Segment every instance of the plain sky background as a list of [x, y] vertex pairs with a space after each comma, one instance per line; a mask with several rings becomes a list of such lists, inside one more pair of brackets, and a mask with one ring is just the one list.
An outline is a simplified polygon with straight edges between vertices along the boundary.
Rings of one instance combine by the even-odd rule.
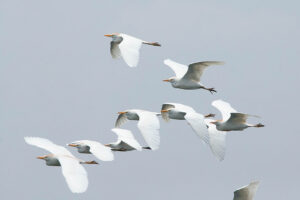
[[[26, 0], [1, 0], [0, 5], [0, 56], [0, 147], [1, 155], [0, 178], [0, 199], [48, 200], [57, 199], [128, 199], [135, 200], [170, 199], [175, 200], [190, 199], [227, 200], [232, 199], [234, 190], [254, 180], [261, 181], [255, 200], [265, 200], [298, 199], [300, 184], [299, 109], [299, 52], [300, 48], [299, 1], [263, 1], [259, 0], [243, 1], [138, 1]], [[228, 100], [238, 111], [258, 115], [263, 118], [249, 120], [254, 123], [261, 122], [267, 126], [260, 129], [250, 128], [242, 132], [229, 133], [227, 139], [227, 150], [225, 159], [222, 163], [215, 159], [207, 146], [203, 145], [185, 121], [161, 122], [161, 148], [157, 151], [116, 153], [114, 162], [102, 162], [97, 166], [86, 166], [89, 176], [89, 188], [85, 194], [71, 194], [58, 167], [49, 167], [34, 157], [47, 154], [44, 150], [25, 144], [23, 136], [45, 137], [60, 145], [79, 139], [92, 139], [107, 143], [115, 141], [116, 137], [110, 130], [114, 125], [118, 111], [134, 108], [159, 111], [163, 102], [177, 102], [189, 105], [201, 113], [215, 113], [219, 119], [221, 114], [210, 103], [216, 99]], [[219, 93], [213, 95], [203, 90], [186, 91], [173, 88], [162, 80], [174, 74], [162, 61], [167, 58], [185, 64], [206, 60], [218, 60], [227, 62], [225, 66], [213, 66], [204, 73], [203, 82], [207, 87], [215, 87]], [[130, 68], [121, 60], [112, 60], [109, 50], [110, 39], [102, 35], [121, 31], [148, 41], [159, 41], [163, 47], [142, 46], [138, 68]], [[139, 140], [143, 142], [133, 120], [122, 126], [133, 131]], [[90, 155], [77, 154], [74, 149], [69, 149], [78, 157], [86, 160], [95, 159]]]

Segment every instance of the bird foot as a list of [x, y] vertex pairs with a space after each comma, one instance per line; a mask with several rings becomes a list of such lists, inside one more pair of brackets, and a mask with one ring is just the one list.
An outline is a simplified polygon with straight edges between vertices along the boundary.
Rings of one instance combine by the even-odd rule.
[[214, 91], [216, 94], [217, 91], [213, 88], [205, 88], [209, 91], [210, 91], [210, 92], [212, 95]]
[[204, 116], [206, 118], [215, 117], [215, 116], [216, 115], [211, 113]]
[[99, 164], [97, 162], [93, 160], [94, 161], [87, 161], [83, 163], [85, 164]]
[[255, 127], [260, 128], [260, 127], [264, 127], [266, 125], [261, 124], [261, 123], [257, 124], [256, 123]]

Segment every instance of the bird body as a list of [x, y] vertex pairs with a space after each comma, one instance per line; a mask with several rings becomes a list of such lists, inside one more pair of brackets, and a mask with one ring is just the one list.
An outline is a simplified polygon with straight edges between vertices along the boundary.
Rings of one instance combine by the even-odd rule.
[[115, 126], [117, 128], [121, 126], [122, 124], [128, 120], [138, 120], [138, 125], [137, 123], [138, 128], [142, 134], [146, 142], [152, 150], [157, 150], [159, 147], [160, 141], [160, 137], [159, 133], [160, 125], [159, 120], [157, 116], [161, 114], [153, 112], [152, 112], [144, 110], [134, 109], [130, 109], [132, 110], [128, 110], [121, 112], [118, 113], [119, 115], [116, 121]]
[[190, 64], [189, 66], [183, 65], [175, 62], [169, 59], [167, 59], [163, 62], [168, 66], [174, 71], [176, 76], [162, 81], [169, 82], [170, 82], [173, 87], [187, 90], [202, 89], [208, 90], [212, 93], [213, 92], [217, 92], [212, 88], [207, 88], [200, 82], [200, 78], [207, 67], [213, 65], [220, 65], [224, 64], [223, 62], [215, 61], [207, 61]]
[[136, 67], [138, 63], [139, 59], [140, 49], [143, 43], [144, 44], [155, 46], [161, 46], [159, 43], [155, 42], [147, 42], [129, 35], [122, 33], [115, 33], [111, 34], [108, 34], [104, 36], [111, 37], [112, 39], [110, 47], [110, 51], [113, 58], [117, 58], [122, 57], [128, 66], [132, 67]]
[[257, 124], [250, 124], [246, 122], [249, 116], [258, 117], [256, 116], [237, 112], [236, 110], [232, 108], [230, 104], [221, 100], [216, 100], [212, 102], [212, 105], [218, 109], [221, 112], [223, 120], [219, 120], [212, 122], [211, 123], [215, 124], [217, 129], [220, 131], [241, 131], [249, 127], [255, 127], [259, 128], [260, 127], [265, 127], [261, 123]]
[[99, 142], [90, 140], [79, 140], [81, 141], [76, 141], [69, 144], [67, 146], [76, 147], [79, 153], [93, 154], [96, 157], [100, 160], [105, 161], [110, 161], [114, 160], [114, 156], [110, 148], [108, 147], [107, 147]]
[[142, 149], [142, 147], [134, 137], [131, 131], [129, 130], [117, 128], [113, 128], [112, 130], [118, 137], [117, 141], [114, 143], [107, 144], [106, 146], [110, 147], [112, 151], [129, 151], [136, 150], [141, 151]]

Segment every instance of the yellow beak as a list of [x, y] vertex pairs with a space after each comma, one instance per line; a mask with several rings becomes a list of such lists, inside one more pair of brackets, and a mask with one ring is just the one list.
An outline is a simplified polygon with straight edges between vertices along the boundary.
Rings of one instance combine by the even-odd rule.
[[161, 110], [161, 112], [168, 112], [168, 110]]
[[166, 79], [162, 81], [166, 82], [170, 82], [170, 80], [168, 79]]
[[114, 35], [110, 34], [107, 34], [103, 36], [109, 37], [112, 37]]
[[126, 114], [128, 112], [118, 112], [118, 114]]
[[68, 144], [68, 146], [75, 147], [80, 146], [77, 144]]
[[38, 156], [37, 159], [44, 159], [46, 157], [44, 156]]

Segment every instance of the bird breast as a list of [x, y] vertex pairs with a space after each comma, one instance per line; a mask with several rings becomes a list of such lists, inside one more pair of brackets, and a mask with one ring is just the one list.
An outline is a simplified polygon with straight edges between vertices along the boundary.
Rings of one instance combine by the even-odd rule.
[[185, 120], [184, 116], [187, 114], [184, 112], [183, 112], [176, 110], [172, 109], [170, 110], [169, 111], [169, 117], [170, 119], [181, 120]]
[[78, 151], [79, 153], [83, 153], [90, 154], [91, 152], [90, 151], [90, 147], [86, 145], [81, 145], [80, 147], [79, 145]]
[[51, 166], [61, 166], [61, 165], [58, 159], [54, 157], [48, 157], [44, 160], [46, 161], [46, 165]]

